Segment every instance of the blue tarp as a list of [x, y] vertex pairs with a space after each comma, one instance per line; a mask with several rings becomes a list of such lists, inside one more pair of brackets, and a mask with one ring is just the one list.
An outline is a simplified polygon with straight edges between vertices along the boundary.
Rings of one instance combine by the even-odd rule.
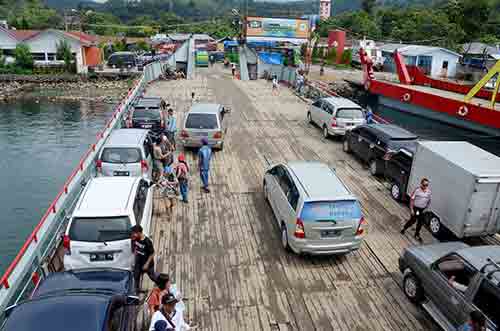
[[236, 47], [238, 46], [238, 42], [237, 41], [233, 41], [232, 40], [228, 41], [224, 41], [224, 46], [225, 48], [230, 47]]
[[283, 57], [281, 53], [267, 52], [258, 52], [258, 55], [263, 62], [267, 64], [274, 64], [279, 65], [283, 63]]

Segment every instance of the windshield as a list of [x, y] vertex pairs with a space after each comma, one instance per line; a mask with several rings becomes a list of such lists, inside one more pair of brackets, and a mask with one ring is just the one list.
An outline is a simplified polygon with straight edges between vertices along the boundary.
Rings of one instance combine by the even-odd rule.
[[186, 122], [186, 128], [191, 129], [216, 129], [218, 128], [217, 117], [215, 114], [189, 114], [187, 119]]
[[361, 108], [342, 108], [338, 110], [336, 116], [336, 117], [340, 118], [353, 119], [363, 119], [365, 116]]
[[118, 163], [122, 164], [127, 163], [136, 163], [140, 162], [142, 158], [140, 150], [137, 148], [104, 148], [101, 157], [102, 162], [109, 163]]
[[69, 236], [71, 240], [89, 242], [100, 242], [125, 240], [130, 238], [129, 230], [131, 226], [129, 218], [126, 216], [121, 216], [119, 217], [110, 217], [88, 218], [74, 218], [72, 221]]
[[133, 113], [133, 119], [141, 119], [156, 120], [160, 120], [160, 113], [157, 111], [152, 111], [136, 109]]
[[305, 203], [301, 213], [301, 221], [307, 221], [332, 220], [344, 220], [357, 219], [361, 218], [361, 209], [357, 200], [340, 200], [338, 201], [331, 201], [309, 202]]
[[407, 138], [405, 139], [391, 139], [388, 144], [388, 148], [391, 150], [395, 151], [399, 151], [400, 149], [405, 148], [408, 150], [416, 150], [417, 140], [417, 138]]

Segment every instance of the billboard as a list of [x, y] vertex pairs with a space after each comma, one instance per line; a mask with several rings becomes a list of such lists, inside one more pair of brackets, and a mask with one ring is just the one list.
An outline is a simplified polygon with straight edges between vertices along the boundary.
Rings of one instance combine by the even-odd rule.
[[283, 19], [273, 18], [251, 17], [247, 17], [246, 35], [248, 39], [255, 37], [260, 39], [269, 38], [275, 38], [284, 39], [288, 38], [293, 39], [308, 39], [310, 30], [308, 19]]

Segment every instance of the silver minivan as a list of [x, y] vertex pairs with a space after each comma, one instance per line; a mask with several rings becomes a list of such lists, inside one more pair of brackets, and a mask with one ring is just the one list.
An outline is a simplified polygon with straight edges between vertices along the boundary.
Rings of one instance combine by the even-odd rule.
[[330, 135], [337, 136], [341, 136], [345, 135], [346, 131], [350, 130], [358, 126], [366, 123], [366, 116], [361, 106], [348, 99], [340, 97], [328, 97], [316, 100], [311, 106], [307, 114], [307, 118], [309, 122], [318, 125], [322, 130], [324, 138], [328, 138]]
[[320, 162], [308, 161], [297, 161], [284, 164], [278, 164], [267, 170], [264, 176], [263, 189], [265, 197], [272, 209], [281, 232], [281, 240], [283, 247], [296, 253], [321, 254], [343, 254], [358, 249], [367, 231], [367, 224], [362, 213], [359, 201], [348, 189], [329, 166]]
[[113, 131], [103, 147], [96, 162], [96, 167], [98, 176], [126, 176], [151, 178], [152, 168], [151, 143], [148, 135], [149, 131], [142, 129], [118, 129]]
[[201, 138], [205, 137], [208, 139], [209, 145], [217, 149], [222, 150], [224, 145], [224, 138], [227, 128], [225, 127], [224, 116], [230, 109], [219, 104], [206, 104], [200, 103], [193, 105], [185, 117], [183, 126], [180, 135], [180, 140], [185, 147], [201, 147]]

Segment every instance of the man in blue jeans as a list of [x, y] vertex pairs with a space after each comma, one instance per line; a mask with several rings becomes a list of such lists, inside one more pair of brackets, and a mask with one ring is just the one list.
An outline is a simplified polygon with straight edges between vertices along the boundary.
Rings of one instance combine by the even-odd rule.
[[201, 180], [203, 185], [203, 189], [205, 193], [211, 193], [208, 187], [209, 177], [210, 161], [211, 159], [212, 151], [208, 143], [208, 139], [204, 137], [201, 141], [203, 146], [200, 149], [198, 153], [198, 165], [199, 167]]

